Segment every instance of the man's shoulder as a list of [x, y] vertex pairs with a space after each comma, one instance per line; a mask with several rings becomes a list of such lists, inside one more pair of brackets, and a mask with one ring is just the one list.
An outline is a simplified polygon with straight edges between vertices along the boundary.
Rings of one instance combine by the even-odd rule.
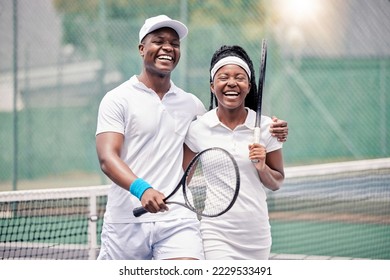
[[128, 79], [110, 90], [105, 94], [104, 99], [111, 99], [118, 100], [131, 98], [133, 95], [128, 93], [137, 91], [137, 88], [133, 85], [135, 85], [132, 79]]
[[107, 92], [109, 93], [113, 92], [116, 93], [121, 92], [129, 88], [133, 87], [134, 81], [133, 83], [132, 78], [129, 79], [125, 81], [113, 88], [109, 91]]
[[179, 95], [181, 99], [191, 111], [191, 109], [196, 109], [197, 113], [195, 114], [200, 115], [205, 114], [206, 110], [202, 101], [194, 94], [190, 92], [188, 92], [176, 86], [175, 85], [174, 91], [178, 97]]

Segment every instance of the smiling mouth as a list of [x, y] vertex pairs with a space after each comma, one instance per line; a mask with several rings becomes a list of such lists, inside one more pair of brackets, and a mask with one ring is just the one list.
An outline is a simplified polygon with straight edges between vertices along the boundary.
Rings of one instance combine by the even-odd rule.
[[173, 61], [173, 58], [171, 56], [165, 55], [161, 55], [163, 56], [159, 56], [158, 59], [160, 60], [169, 61]]
[[224, 92], [226, 93], [222, 93], [226, 96], [231, 97], [235, 97], [239, 96], [239, 93], [235, 92]]

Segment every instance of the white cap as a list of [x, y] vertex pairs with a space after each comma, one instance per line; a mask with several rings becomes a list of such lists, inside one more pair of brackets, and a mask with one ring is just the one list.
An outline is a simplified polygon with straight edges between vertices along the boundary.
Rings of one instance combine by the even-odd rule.
[[174, 20], [165, 15], [160, 15], [158, 16], [157, 16], [146, 19], [144, 24], [140, 30], [139, 33], [139, 42], [141, 42], [144, 37], [148, 34], [156, 30], [164, 27], [168, 27], [174, 29], [177, 33], [178, 34], [180, 39], [182, 39], [188, 34], [188, 30], [186, 26], [182, 23], [180, 21]]

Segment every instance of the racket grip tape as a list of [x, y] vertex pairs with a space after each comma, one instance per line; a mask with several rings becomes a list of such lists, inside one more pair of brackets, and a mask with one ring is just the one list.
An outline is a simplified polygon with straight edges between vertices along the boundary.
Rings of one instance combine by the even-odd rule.
[[260, 127], [255, 127], [254, 130], [254, 143], [260, 143], [261, 131]]
[[133, 214], [135, 217], [139, 217], [144, 214], [148, 212], [145, 208], [141, 207], [138, 207], [133, 209]]
[[[254, 130], [254, 143], [260, 143], [261, 131], [260, 127], [255, 127]], [[258, 160], [252, 160], [251, 159], [252, 163], [256, 163], [260, 161]]]

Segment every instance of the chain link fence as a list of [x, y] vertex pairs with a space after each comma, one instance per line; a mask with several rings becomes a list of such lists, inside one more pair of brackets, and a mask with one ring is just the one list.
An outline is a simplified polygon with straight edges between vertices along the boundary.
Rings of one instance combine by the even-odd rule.
[[288, 141], [283, 147], [286, 166], [360, 159], [389, 157], [390, 79], [390, 2], [386, 0], [371, 1], [301, 0], [196, 1], [192, 0], [143, 1], [139, 0], [3, 0], [0, 4], [0, 133], [0, 190], [62, 186], [76, 186], [106, 183], [106, 178], [101, 174], [97, 159], [94, 142], [98, 104], [105, 93], [140, 71], [142, 61], [138, 52], [138, 32], [146, 17], [163, 14], [182, 21], [189, 27], [189, 35], [182, 43], [182, 58], [172, 78], [177, 85], [198, 96], [208, 108], [210, 95], [208, 70], [212, 54], [222, 44], [237, 44], [243, 46], [251, 56], [257, 70], [259, 65], [262, 38], [268, 38], [267, 76], [264, 91], [264, 113], [287, 120], [290, 128]]

